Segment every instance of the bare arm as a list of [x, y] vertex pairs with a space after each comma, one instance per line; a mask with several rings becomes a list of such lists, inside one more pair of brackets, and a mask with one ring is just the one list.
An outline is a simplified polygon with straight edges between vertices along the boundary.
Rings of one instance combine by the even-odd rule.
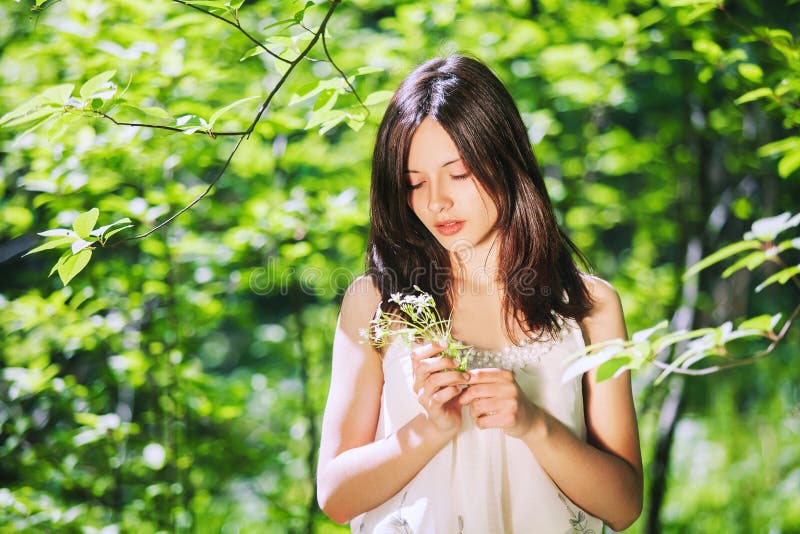
[[[458, 427], [441, 424], [442, 418], [432, 419], [429, 413], [418, 416], [390, 436], [375, 442], [383, 379], [380, 356], [374, 348], [360, 343], [359, 329], [367, 327], [380, 300], [380, 294], [368, 278], [362, 277], [353, 283], [345, 296], [334, 340], [331, 384], [323, 421], [317, 478], [318, 500], [321, 508], [334, 521], [343, 523], [383, 503], [401, 490], [453, 436]], [[433, 387], [427, 394], [421, 388], [420, 401], [442, 404], [456, 396], [460, 390], [453, 386], [459, 373], [434, 373], [440, 369], [454, 365], [450, 358], [430, 358], [427, 362], [426, 376], [430, 376]], [[441, 350], [434, 347], [423, 348], [415, 360], [415, 369], [419, 369], [421, 361]]]
[[[472, 386], [462, 395], [462, 402], [469, 405], [478, 427], [501, 427], [508, 434], [524, 441], [542, 467], [563, 492], [580, 507], [601, 519], [615, 530], [623, 530], [632, 524], [641, 513], [643, 496], [642, 466], [636, 417], [631, 390], [630, 373], [626, 372], [616, 378], [597, 383], [595, 369], [584, 375], [584, 408], [587, 427], [587, 442], [583, 441], [554, 416], [529, 401], [514, 380], [511, 372], [499, 369], [484, 369], [473, 372]], [[582, 329], [588, 345], [617, 338], [627, 339], [621, 303], [615, 290], [606, 282], [592, 276], [586, 280], [596, 304], [592, 314], [583, 321]]]
[[[635, 410], [632, 397], [630, 371], [598, 384], [595, 369], [584, 375], [584, 405], [587, 428], [587, 442], [583, 442], [553, 416], [543, 411], [528, 433], [522, 438], [557, 485], [577, 504], [590, 513], [599, 517], [615, 530], [623, 530], [632, 524], [642, 512], [643, 486], [642, 465]], [[597, 278], [590, 278], [588, 282], [596, 304], [592, 314], [583, 321], [582, 328], [588, 345], [616, 338], [628, 339], [619, 295], [610, 284]]]

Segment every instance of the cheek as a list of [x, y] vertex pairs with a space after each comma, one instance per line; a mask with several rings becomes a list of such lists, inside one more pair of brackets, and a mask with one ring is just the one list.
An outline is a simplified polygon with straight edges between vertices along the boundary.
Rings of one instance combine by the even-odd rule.
[[421, 195], [418, 193], [412, 192], [407, 195], [407, 204], [412, 213], [416, 216], [419, 220], [424, 222], [424, 220], [421, 216], [422, 210], [423, 205]]

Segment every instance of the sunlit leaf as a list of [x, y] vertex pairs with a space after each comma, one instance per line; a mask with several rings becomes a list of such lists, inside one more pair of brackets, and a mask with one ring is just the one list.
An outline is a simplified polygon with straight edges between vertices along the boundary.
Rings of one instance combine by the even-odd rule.
[[76, 254], [71, 256], [58, 266], [57, 271], [62, 282], [65, 286], [68, 285], [71, 280], [84, 269], [91, 259], [92, 253], [92, 249], [86, 248]]
[[755, 83], [760, 83], [763, 78], [763, 72], [760, 66], [756, 64], [750, 63], [740, 63], [737, 68], [740, 74], [746, 79]]
[[625, 366], [629, 364], [631, 360], [629, 357], [621, 357], [617, 358], [613, 358], [600, 365], [597, 370], [596, 380], [600, 382], [612, 377], [616, 377], [621, 372], [625, 371]]
[[761, 98], [774, 98], [774, 94], [772, 89], [767, 87], [761, 87], [756, 89], [749, 91], [739, 97], [734, 101], [737, 105], [757, 100]]
[[389, 100], [390, 100], [394, 93], [393, 91], [377, 91], [368, 95], [364, 100], [364, 104], [368, 106], [380, 104]]
[[623, 346], [619, 345], [612, 345], [603, 349], [596, 353], [589, 355], [580, 357], [567, 367], [564, 372], [562, 378], [562, 383], [566, 383], [575, 378], [582, 375], [586, 372], [599, 366], [612, 359], [625, 350]]
[[88, 238], [95, 225], [99, 215], [99, 211], [96, 207], [90, 210], [80, 214], [76, 217], [73, 223], [73, 229], [78, 236], [83, 239]]
[[778, 163], [778, 172], [781, 177], [786, 178], [800, 167], [800, 149], [795, 149], [785, 154]]
[[739, 329], [744, 330], [752, 330], [764, 332], [772, 332], [779, 319], [780, 321], [781, 313], [773, 315], [764, 314], [746, 320], [739, 324]]
[[116, 70], [109, 70], [96, 75], [83, 84], [79, 91], [80, 96], [85, 99], [89, 99], [93, 97], [97, 91], [105, 86], [111, 79], [116, 74]]
[[777, 283], [782, 285], [785, 284], [794, 277], [800, 275], [800, 264], [796, 265], [790, 266], [775, 273], [766, 279], [756, 287], [755, 291], [759, 292], [770, 285]]
[[215, 123], [221, 115], [237, 106], [249, 101], [260, 98], [259, 96], [249, 96], [251, 97], [246, 97], [233, 102], [221, 108], [212, 114], [208, 122], [208, 129], [212, 129]]
[[686, 271], [682, 277], [684, 281], [702, 270], [742, 251], [756, 249], [761, 247], [761, 242], [747, 238], [751, 240], [737, 242], [726, 246], [701, 260]]
[[631, 338], [633, 342], [638, 343], [642, 342], [647, 341], [651, 338], [654, 333], [667, 327], [669, 323], [667, 320], [664, 320], [652, 327], [644, 330], [638, 331], [633, 334]]
[[23, 255], [24, 256], [43, 251], [48, 250], [62, 246], [72, 242], [75, 239], [72, 237], [63, 237], [51, 240], [39, 246], [34, 248]]

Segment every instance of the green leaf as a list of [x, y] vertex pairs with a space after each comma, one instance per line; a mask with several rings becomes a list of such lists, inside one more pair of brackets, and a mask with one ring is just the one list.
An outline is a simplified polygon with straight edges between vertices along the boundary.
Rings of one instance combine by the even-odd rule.
[[117, 225], [129, 223], [132, 221], [126, 217], [107, 225], [93, 229], [90, 234], [91, 236], [98, 237], [103, 237], [103, 234], [110, 228]]
[[132, 224], [128, 224], [119, 228], [117, 228], [109, 232], [103, 236], [103, 241], [105, 242], [109, 240], [112, 236], [121, 231], [131, 227], [133, 226]]
[[782, 178], [786, 178], [794, 172], [800, 165], [800, 149], [795, 149], [785, 154], [778, 163], [778, 173]]
[[224, 0], [188, 0], [184, 3], [191, 5], [207, 7], [219, 9], [226, 11], [230, 11], [230, 8]]
[[660, 330], [667, 328], [669, 324], [668, 320], [663, 320], [652, 327], [642, 330], [636, 332], [631, 336], [631, 340], [635, 343], [639, 343], [647, 341], [652, 337], [654, 333]]
[[393, 91], [377, 91], [368, 95], [364, 101], [364, 105], [368, 106], [380, 104], [389, 100], [390, 100], [394, 93]]
[[[5, 123], [5, 127], [13, 127], [22, 124], [41, 119], [44, 117], [48, 117], [56, 113], [62, 113], [63, 107], [46, 106], [38, 108], [34, 111], [12, 118]], [[1, 120], [0, 124], [2, 124]]]
[[308, 123], [306, 124], [305, 129], [310, 129], [315, 127], [324, 123], [329, 123], [333, 121], [337, 123], [345, 119], [345, 112], [338, 109], [332, 110], [324, 110], [313, 113]]
[[101, 73], [93, 77], [83, 84], [79, 91], [80, 95], [83, 99], [89, 99], [93, 97], [97, 91], [106, 85], [117, 72], [114, 70], [110, 70]]
[[768, 259], [765, 251], [761, 250], [757, 250], [739, 259], [732, 265], [727, 268], [722, 274], [722, 278], [727, 278], [735, 272], [745, 267], [751, 271], [763, 263]]
[[596, 378], [599, 383], [613, 376], [621, 369], [625, 366], [630, 363], [631, 359], [630, 357], [618, 357], [607, 361], [599, 366], [597, 370], [597, 374]]
[[251, 57], [265, 53], [266, 53], [266, 49], [261, 46], [254, 46], [245, 53], [240, 59], [241, 62]]
[[60, 106], [65, 105], [71, 96], [74, 89], [74, 84], [63, 84], [46, 89], [40, 96], [41, 100], [43, 104], [54, 104]]
[[276, 71], [279, 75], [283, 76], [288, 70], [290, 65], [284, 61], [277, 58], [273, 58], [273, 63]]
[[371, 66], [364, 66], [358, 68], [353, 76], [357, 76], [374, 73], [379, 72], [383, 72], [385, 69], [379, 67]]
[[788, 151], [800, 148], [800, 137], [796, 136], [786, 138], [761, 146], [758, 150], [758, 155], [762, 157], [767, 157], [784, 153]]
[[785, 240], [780, 243], [777, 248], [777, 252], [780, 253], [786, 250], [791, 249], [796, 249], [800, 250], [800, 238], [795, 238], [793, 239]]
[[777, 314], [773, 316], [766, 314], [744, 320], [737, 328], [741, 330], [755, 330], [763, 332], [771, 332], [777, 322], [775, 318], [780, 318], [781, 314]]
[[800, 275], [800, 264], [791, 266], [775, 273], [769, 277], [756, 287], [754, 291], [759, 292], [768, 286], [777, 282], [782, 285], [785, 284], [795, 276]]
[[664, 4], [671, 7], [685, 7], [687, 6], [692, 7], [711, 4], [716, 5], [719, 0], [665, 0]]
[[329, 89], [322, 92], [315, 101], [315, 102], [312, 108], [314, 112], [328, 110], [332, 109], [338, 100], [339, 92]]
[[84, 269], [91, 259], [92, 253], [92, 249], [86, 248], [66, 259], [57, 269], [60, 279], [65, 286], [78, 274]]
[[23, 257], [32, 254], [46, 250], [49, 250], [72, 242], [75, 239], [72, 237], [62, 237], [60, 238], [51, 240], [29, 251], [23, 255]]
[[687, 279], [710, 266], [740, 252], [747, 250], [757, 249], [761, 247], [761, 242], [754, 240], [740, 241], [726, 246], [700, 261], [687, 270], [682, 277], [683, 281]]
[[750, 91], [742, 95], [733, 102], [738, 105], [749, 102], [754, 101], [761, 98], [770, 98], [774, 99], [774, 94], [772, 89], [768, 87], [761, 87]]
[[682, 22], [685, 24], [690, 24], [699, 18], [717, 8], [716, 3], [712, 5], [707, 4], [698, 6], [696, 7], [690, 12], [688, 14]]
[[77, 216], [73, 223], [73, 229], [80, 238], [85, 239], [89, 238], [99, 216], [99, 211], [96, 207]]
[[324, 91], [333, 90], [340, 92], [343, 88], [343, 80], [339, 77], [322, 80], [303, 86], [298, 93], [300, 94], [293, 94], [288, 105], [294, 105], [298, 103], [309, 99], [316, 96]]
[[291, 26], [297, 24], [297, 21], [293, 18], [285, 19], [279, 20], [268, 25], [262, 28], [262, 32], [276, 27], [283, 26]]
[[142, 107], [134, 105], [127, 103], [120, 104], [125, 107], [131, 108], [138, 111], [151, 116], [164, 119], [170, 119], [171, 115], [165, 110], [159, 107], [154, 106], [146, 107]]
[[742, 63], [738, 65], [738, 70], [740, 74], [746, 79], [755, 83], [761, 83], [763, 76], [763, 72], [760, 66], [752, 63]]
[[233, 102], [216, 111], [214, 114], [212, 114], [208, 122], [208, 129], [212, 129], [215, 123], [221, 115], [233, 108], [245, 102], [255, 99], [260, 98], [260, 96], [256, 96], [246, 97]]
[[615, 344], [607, 347], [594, 354], [580, 357], [566, 368], [562, 377], [562, 383], [566, 383], [570, 380], [582, 375], [586, 372], [603, 364], [616, 357], [623, 358], [617, 355], [626, 349], [623, 346]]
[[62, 254], [62, 255], [53, 267], [49, 273], [48, 277], [53, 275], [57, 270], [61, 268], [66, 261], [73, 256], [71, 250], [68, 250]]
[[709, 334], [713, 332], [714, 328], [704, 328], [696, 330], [671, 332], [657, 339], [653, 342], [653, 352], [658, 353], [670, 346], [689, 339], [698, 338]]

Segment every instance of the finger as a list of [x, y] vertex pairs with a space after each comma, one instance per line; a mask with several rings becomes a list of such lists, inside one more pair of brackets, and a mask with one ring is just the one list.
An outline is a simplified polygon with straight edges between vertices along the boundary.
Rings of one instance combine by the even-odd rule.
[[441, 352], [447, 348], [439, 344], [429, 343], [424, 345], [414, 348], [411, 352], [412, 361], [418, 362], [424, 359], [429, 358]]
[[466, 373], [456, 372], [438, 372], [436, 373], [430, 374], [424, 384], [424, 387], [434, 390], [452, 386], [464, 386], [468, 383], [469, 377]]
[[437, 390], [430, 398], [431, 400], [439, 410], [444, 404], [456, 397], [462, 390], [459, 386], [450, 386]]
[[496, 428], [508, 428], [510, 419], [506, 413], [492, 411], [474, 419], [476, 426], [481, 429]]
[[500, 411], [497, 402], [493, 399], [479, 399], [469, 404], [469, 412], [473, 419], [477, 419], [482, 417], [493, 416]]
[[428, 376], [417, 393], [421, 403], [428, 402], [425, 400], [434, 398], [437, 392], [443, 389], [450, 388], [456, 388], [459, 394], [466, 386], [465, 373], [447, 372], [445, 373], [436, 373]]
[[434, 356], [436, 357], [429, 358], [419, 361], [414, 370], [414, 389], [417, 391], [422, 388], [429, 376], [444, 370], [454, 369], [456, 367], [456, 363], [450, 358]]
[[502, 382], [493, 382], [477, 384], [473, 383], [474, 378], [470, 378], [470, 386], [464, 393], [458, 401], [463, 405], [467, 405], [473, 402], [477, 399], [486, 398], [500, 398], [515, 397], [517, 389], [515, 384]]

